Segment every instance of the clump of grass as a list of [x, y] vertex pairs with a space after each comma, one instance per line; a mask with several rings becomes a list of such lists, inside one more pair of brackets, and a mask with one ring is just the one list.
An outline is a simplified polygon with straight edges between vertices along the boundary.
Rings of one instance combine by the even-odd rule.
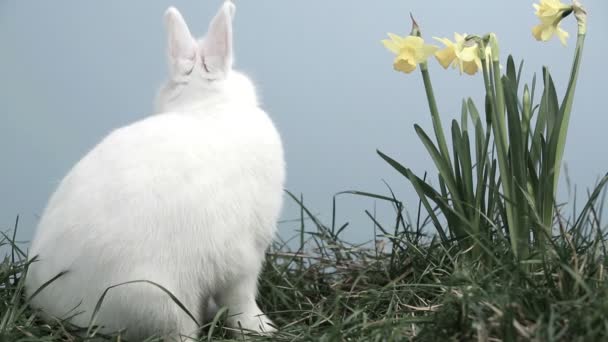
[[308, 210], [304, 211], [313, 226], [308, 243], [310, 249], [303, 247], [286, 254], [281, 247], [270, 255], [262, 281], [263, 304], [283, 329], [272, 340], [342, 341], [346, 340], [387, 341], [411, 339], [428, 341], [447, 340], [596, 340], [608, 334], [608, 320], [605, 315], [607, 304], [605, 237], [599, 213], [603, 202], [598, 199], [608, 178], [604, 179], [590, 195], [586, 206], [570, 220], [557, 216], [560, 228], [549, 240], [552, 247], [533, 273], [520, 266], [508, 244], [495, 243], [484, 248], [492, 252], [495, 268], [488, 270], [481, 258], [475, 260], [470, 257], [472, 249], [462, 250], [456, 241], [446, 243], [432, 237], [426, 237], [419, 233], [425, 230], [415, 224], [426, 220], [406, 221], [398, 201], [394, 201], [397, 217], [390, 233], [372, 216], [379, 230], [375, 245], [353, 246], [343, 241], [327, 226], [318, 221]]
[[[333, 218], [330, 224], [322, 223], [299, 198], [292, 196], [302, 207], [301, 217], [295, 224], [301, 233], [295, 237], [300, 241], [292, 249], [287, 241], [279, 241], [269, 250], [265, 267], [260, 279], [260, 304], [281, 329], [272, 337], [252, 336], [251, 340], [268, 341], [398, 341], [411, 339], [421, 341], [466, 340], [543, 340], [552, 341], [599, 340], [608, 334], [608, 288], [605, 268], [608, 264], [605, 244], [606, 236], [601, 221], [601, 190], [608, 177], [589, 196], [588, 204], [575, 216], [568, 219], [558, 215], [559, 228], [550, 240], [550, 251], [532, 273], [523, 269], [510, 254], [511, 250], [507, 244], [497, 244], [487, 247], [492, 253], [496, 266], [489, 271], [479, 260], [470, 258], [471, 249], [463, 251], [457, 242], [444, 242], [424, 233], [428, 218], [408, 219], [402, 204], [393, 197], [356, 192], [352, 193], [388, 201], [394, 206], [396, 216], [387, 220], [369, 215], [377, 230], [374, 240], [362, 245], [352, 245], [342, 239], [345, 224], [338, 226]], [[82, 341], [72, 326], [58, 320], [50, 324], [41, 320], [38, 312], [27, 307], [27, 300], [23, 295], [23, 278], [27, 265], [24, 251], [15, 243], [12, 235], [3, 234], [0, 244], [11, 249], [0, 265], [0, 341]], [[231, 340], [220, 314], [217, 319], [203, 327], [201, 340]], [[111, 341], [125, 341], [117, 334], [97, 339]]]

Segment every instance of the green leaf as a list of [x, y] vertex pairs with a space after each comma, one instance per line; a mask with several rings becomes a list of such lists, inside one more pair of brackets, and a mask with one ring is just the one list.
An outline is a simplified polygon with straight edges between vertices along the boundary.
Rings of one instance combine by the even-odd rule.
[[487, 157], [486, 152], [484, 141], [485, 143], [484, 137], [485, 133], [482, 125], [479, 120], [475, 125], [475, 139], [476, 155], [475, 153], [476, 163], [477, 177], [479, 181], [481, 175], [483, 171], [485, 161]]
[[487, 154], [491, 136], [489, 130], [485, 132], [485, 138], [481, 122], [478, 121], [476, 129], [476, 140], [477, 156], [476, 154], [477, 184], [475, 193], [476, 203], [476, 207], [483, 212], [484, 208], [485, 192], [488, 185], [487, 179], [488, 175], [487, 167], [489, 160]]
[[473, 123], [478, 123], [476, 122], [480, 121], [480, 116], [478, 111], [472, 99], [470, 97], [467, 101], [467, 106]]
[[[505, 103], [507, 111], [508, 130], [510, 146], [510, 171], [508, 175], [512, 180], [512, 190], [510, 194], [505, 193], [505, 195], [510, 201], [515, 213], [513, 219], [517, 221], [516, 227], [511, 230], [512, 244], [518, 243], [518, 250], [523, 257], [527, 256], [528, 244], [528, 227], [526, 223], [526, 216], [527, 206], [521, 190], [527, 187], [526, 172], [525, 142], [525, 137], [521, 129], [522, 127], [521, 118], [518, 109], [518, 102], [515, 88], [506, 85], [514, 83], [505, 76], [503, 80], [505, 92]], [[514, 229], [519, 229], [521, 230], [514, 235]]]
[[[534, 164], [536, 164], [540, 161], [541, 155], [541, 136], [547, 132], [548, 119], [547, 118], [549, 115], [549, 98], [548, 91], [546, 88], [541, 98], [541, 103], [538, 110], [538, 118], [537, 116], [534, 132], [532, 136], [530, 152], [533, 160]], [[535, 78], [532, 86], [532, 90], [534, 93], [535, 82]], [[545, 83], [549, 82], [545, 79]]]
[[[467, 131], [463, 131], [461, 136], [460, 129], [456, 120], [452, 121], [452, 131], [455, 154], [457, 153], [459, 157], [459, 161], [461, 165], [461, 177], [459, 181], [459, 187], [461, 190], [461, 197], [465, 205], [467, 204], [472, 207], [474, 202], [473, 188], [472, 163], [470, 153], [470, 145]], [[466, 206], [463, 208], [465, 212], [470, 212]], [[465, 216], [470, 217], [470, 214]]]
[[502, 203], [500, 200], [500, 196], [498, 195], [499, 183], [496, 176], [498, 167], [497, 166], [497, 160], [493, 159], [490, 167], [490, 171], [488, 179], [488, 200], [487, 213], [490, 215], [494, 215], [494, 211], [497, 210], [499, 215], [502, 216], [503, 224], [506, 222], [506, 213], [502, 207]]
[[533, 105], [534, 101], [536, 88], [536, 79], [537, 81], [536, 73], [535, 73], [532, 80], [530, 94], [531, 92], [531, 102]]
[[[512, 56], [513, 55], [509, 55], [507, 61], [506, 75], [510, 80], [514, 80], [512, 81], [515, 82], [517, 81], [517, 74], [515, 68], [514, 60]], [[516, 84], [516, 83], [513, 84], [517, 85]]]
[[544, 88], [543, 97], [542, 95], [540, 110], [544, 112], [547, 122], [546, 133], [547, 141], [556, 140], [556, 138], [553, 138], [553, 133], [556, 127], [559, 117], [559, 107], [556, 90], [551, 76], [547, 68], [543, 68]]
[[439, 177], [439, 185], [442, 197], [448, 199], [449, 197], [448, 191], [446, 187], [445, 183], [442, 177]]
[[467, 131], [468, 127], [468, 120], [467, 113], [468, 115], [467, 104], [466, 102], [463, 98], [461, 108], [461, 123], [462, 129], [463, 131]]
[[449, 160], [444, 159], [438, 150], [434, 145], [431, 140], [421, 127], [415, 124], [415, 130], [434, 162], [441, 176], [445, 182], [455, 204], [455, 209], [460, 212], [462, 212], [461, 203], [460, 205], [461, 198], [450, 165]]
[[[516, 93], [514, 92], [512, 88], [505, 87], [505, 102], [507, 110], [507, 119], [509, 127], [508, 131], [510, 146], [510, 159], [511, 169], [516, 180], [520, 182], [524, 180], [526, 158], [524, 158], [525, 138], [522, 131], [522, 127], [521, 118], [518, 110]], [[503, 78], [504, 83], [508, 83], [510, 82], [507, 78]]]
[[522, 105], [522, 133], [524, 141], [524, 146], [528, 146], [529, 129], [531, 121], [532, 113], [532, 103], [530, 100], [530, 92], [527, 83], [524, 87]]
[[524, 60], [522, 60], [518, 68], [516, 83], [518, 90], [520, 84], [524, 64]]
[[[454, 162], [453, 169], [454, 167], [455, 180], [456, 188], [458, 189], [459, 197], [464, 197], [464, 192], [462, 176], [460, 164], [460, 158], [458, 149], [461, 142], [460, 132], [457, 121], [453, 119], [452, 124], [452, 145], [453, 150]], [[456, 130], [453, 128], [456, 127]]]

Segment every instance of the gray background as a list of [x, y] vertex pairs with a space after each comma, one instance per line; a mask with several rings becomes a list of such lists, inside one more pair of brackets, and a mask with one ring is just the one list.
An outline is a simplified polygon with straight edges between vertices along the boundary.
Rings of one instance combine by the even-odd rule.
[[[379, 44], [388, 32], [409, 33], [409, 12], [414, 12], [428, 41], [433, 36], [452, 37], [454, 31], [481, 34], [491, 31], [498, 33], [504, 58], [510, 51], [517, 59], [526, 58], [526, 81], [545, 64], [550, 67], [562, 95], [571, 63], [576, 31], [573, 17], [562, 25], [572, 34], [566, 49], [555, 39], [548, 43], [537, 43], [529, 33], [536, 22], [531, 1], [415, 1], [397, 0], [369, 1], [335, 0], [330, 1], [238, 0], [235, 28], [237, 66], [256, 81], [263, 103], [283, 135], [288, 166], [288, 190], [303, 194], [311, 209], [326, 221], [331, 216], [331, 196], [340, 190], [355, 189], [386, 193], [385, 178], [414, 213], [416, 201], [412, 188], [374, 153], [377, 147], [420, 172], [433, 168], [411, 125], [417, 123], [430, 130], [430, 119], [419, 72], [407, 75], [392, 71], [392, 55]], [[188, 0], [154, 1], [0, 0], [0, 229], [9, 229], [17, 213], [22, 217], [20, 239], [29, 239], [46, 200], [60, 179], [77, 160], [112, 129], [151, 114], [155, 93], [166, 75], [165, 38], [162, 16], [169, 4], [179, 7], [195, 35], [202, 35], [221, 1]], [[589, 31], [565, 158], [580, 195], [608, 169], [608, 154], [605, 150], [606, 104], [608, 5], [605, 0], [585, 0], [589, 15]], [[460, 101], [464, 97], [482, 93], [482, 77], [460, 76], [456, 70], [445, 71], [433, 60], [431, 70], [445, 125], [459, 113]], [[339, 221], [350, 220], [349, 239], [361, 241], [372, 239], [372, 227], [362, 210], [374, 208], [373, 200], [362, 198], [345, 198], [339, 201]], [[283, 217], [287, 219], [298, 216], [296, 206], [288, 199]], [[386, 205], [377, 204], [383, 222], [392, 222]], [[281, 226], [283, 236], [290, 236], [297, 225], [288, 223]], [[569, 200], [563, 185], [560, 200]]]

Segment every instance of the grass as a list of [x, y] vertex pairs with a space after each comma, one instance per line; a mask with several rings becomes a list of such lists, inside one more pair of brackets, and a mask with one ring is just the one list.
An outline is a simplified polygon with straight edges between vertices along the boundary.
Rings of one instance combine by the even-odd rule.
[[[439, 183], [438, 188], [378, 150], [379, 155], [411, 183], [420, 200], [417, 208], [406, 208], [393, 194], [383, 195], [347, 190], [336, 195], [351, 195], [369, 197], [393, 205], [395, 217], [377, 217], [370, 212], [366, 212], [374, 226], [373, 241], [355, 246], [341, 237], [349, 224], [336, 222], [335, 204], [330, 223], [320, 221], [296, 195], [287, 194], [301, 206], [300, 217], [293, 225], [297, 234], [292, 241], [277, 241], [268, 251], [265, 268], [260, 278], [260, 305], [280, 329], [272, 336], [250, 336], [253, 341], [598, 341], [608, 337], [607, 234], [602, 218], [608, 175], [601, 179], [580, 211], [575, 206], [556, 206], [554, 201], [585, 33], [579, 33], [568, 89], [560, 104], [548, 69], [543, 69], [543, 89], [540, 103], [534, 104], [536, 77], [518, 96], [522, 65], [516, 70], [513, 58], [509, 57], [504, 76], [501, 70], [496, 35], [470, 36], [485, 60], [485, 45], [493, 48], [491, 63], [482, 62], [485, 95], [485, 120], [471, 100], [463, 101], [461, 119], [452, 121], [451, 137], [452, 153], [448, 149], [426, 62], [420, 65], [437, 143], [417, 124], [415, 129], [435, 165]], [[119, 333], [101, 337], [93, 325], [80, 330], [58, 319], [49, 324], [40, 320], [40, 313], [30, 309], [23, 293], [23, 280], [27, 272], [26, 254], [15, 241], [16, 223], [12, 233], [0, 236], [0, 250], [8, 248], [9, 252], [0, 265], [0, 341], [75, 341], [88, 340], [123, 341]], [[224, 327], [225, 309], [201, 328], [201, 340], [230, 340], [230, 330]], [[418, 209], [412, 220], [406, 209]], [[179, 307], [179, 299], [167, 293]], [[420, 34], [416, 23], [412, 34]], [[100, 295], [99, 308], [107, 291]]]
[[[250, 336], [253, 341], [598, 341], [608, 337], [607, 234], [602, 216], [608, 174], [589, 195], [580, 211], [575, 204], [558, 206], [553, 201], [556, 181], [561, 164], [559, 133], [572, 95], [565, 96], [560, 109], [548, 71], [543, 76], [545, 83], [534, 134], [522, 134], [518, 128], [531, 127], [532, 101], [516, 99], [519, 77], [510, 58], [502, 81], [509, 96], [506, 107], [510, 121], [508, 128], [510, 146], [498, 149], [498, 164], [493, 153], [488, 154], [488, 145], [501, 143], [491, 138], [490, 125], [499, 121], [491, 119], [485, 129], [475, 106], [469, 101], [464, 102], [461, 122], [454, 121], [452, 127], [453, 154], [436, 147], [426, 133], [417, 127], [417, 132], [436, 164], [439, 174], [439, 190], [391, 158], [379, 152], [380, 156], [410, 181], [420, 198], [419, 208], [405, 208], [390, 190], [388, 196], [348, 190], [340, 194], [370, 197], [394, 206], [395, 217], [377, 217], [370, 212], [366, 212], [374, 226], [374, 239], [367, 244], [353, 245], [341, 237], [349, 224], [337, 222], [335, 208], [330, 222], [320, 221], [297, 196], [287, 193], [301, 207], [300, 218], [293, 225], [297, 234], [292, 241], [278, 241], [269, 249], [265, 267], [260, 279], [260, 305], [280, 329], [272, 336]], [[23, 290], [28, 265], [26, 254], [15, 241], [17, 221], [13, 230], [0, 236], [0, 250], [9, 250], [0, 267], [0, 341], [81, 341], [85, 340], [124, 341], [119, 333], [108, 336], [99, 335], [95, 326], [78, 329], [58, 319], [50, 323], [40, 320], [40, 313], [29, 308]], [[224, 327], [225, 310], [201, 328], [201, 341], [231, 339], [229, 329]], [[495, 92], [487, 81], [489, 92], [486, 103], [486, 118], [491, 116], [503, 101], [490, 100], [503, 92], [498, 85]], [[475, 144], [469, 145], [467, 125], [469, 115], [475, 124]], [[495, 74], [486, 70], [487, 80], [498, 79], [500, 66], [495, 62]], [[501, 179], [512, 179], [512, 192], [508, 191]], [[445, 139], [442, 132], [436, 131], [438, 145]], [[415, 219], [411, 219], [406, 209], [416, 209]], [[475, 152], [475, 164], [471, 160], [471, 151]], [[439, 113], [434, 114], [440, 128]], [[522, 113], [517, 107], [522, 101]]]
[[[260, 304], [281, 329], [271, 337], [251, 337], [260, 341], [399, 341], [406, 340], [429, 341], [514, 341], [527, 340], [550, 341], [598, 341], [608, 336], [608, 287], [605, 269], [608, 264], [601, 214], [604, 203], [601, 190], [604, 179], [580, 211], [567, 218], [561, 214], [566, 209], [558, 210], [550, 249], [534, 273], [513, 262], [507, 238], [497, 235], [489, 249], [494, 260], [490, 269], [484, 263], [470, 257], [471, 249], [464, 251], [456, 241], [444, 243], [425, 228], [429, 222], [419, 207], [415, 219], [409, 219], [402, 204], [392, 197], [356, 192], [349, 193], [362, 196], [372, 196], [392, 204], [396, 214], [394, 218], [380, 219], [367, 212], [376, 228], [376, 238], [368, 244], [352, 245], [340, 238], [346, 226], [335, 222], [323, 223], [296, 196], [291, 197], [301, 204], [301, 218], [294, 224], [298, 230], [296, 248], [288, 248], [294, 243], [276, 242], [270, 250], [260, 282]], [[27, 266], [24, 252], [14, 241], [14, 233], [0, 237], [0, 248], [10, 247], [10, 251], [0, 264], [0, 341], [81, 341], [70, 325], [58, 320], [51, 324], [41, 321], [38, 312], [30, 310], [23, 295], [23, 276]], [[202, 328], [203, 340], [230, 340], [228, 329], [224, 329], [222, 316]], [[109, 341], [124, 341], [115, 335], [100, 338]]]
[[[561, 10], [559, 21], [573, 12], [578, 24], [577, 43], [566, 93], [559, 99], [547, 67], [543, 70], [541, 103], [534, 103], [536, 76], [519, 95], [522, 64], [516, 70], [513, 58], [508, 57], [505, 74], [501, 70], [497, 37], [492, 33], [481, 36], [467, 35], [467, 48], [474, 48], [479, 58], [485, 93], [485, 120], [471, 100], [463, 101], [460, 121], [453, 119], [451, 127], [451, 153], [444, 133], [426, 61], [420, 64], [436, 142], [417, 124], [415, 130], [435, 165], [439, 184], [437, 188], [379, 150], [379, 155], [411, 183], [420, 200], [415, 219], [411, 219], [405, 207], [393, 194], [383, 195], [354, 191], [339, 193], [373, 198], [393, 205], [395, 217], [378, 217], [366, 211], [374, 226], [374, 239], [367, 244], [353, 245], [341, 238], [348, 224], [336, 222], [335, 204], [330, 223], [323, 222], [313, 215], [301, 198], [288, 194], [301, 208], [295, 241], [278, 241], [269, 249], [265, 267], [260, 279], [260, 305], [280, 328], [273, 336], [250, 336], [253, 341], [598, 341], [608, 338], [607, 232], [602, 218], [608, 174], [589, 192], [584, 207], [556, 205], [555, 200], [586, 29], [586, 14], [578, 2]], [[84, 328], [85, 334], [59, 319], [50, 324], [41, 321], [39, 312], [30, 310], [23, 294], [23, 280], [27, 273], [26, 255], [15, 242], [16, 223], [12, 235], [0, 235], [0, 246], [11, 250], [0, 266], [0, 341], [59, 341], [102, 340], [123, 341], [119, 334], [99, 336], [94, 325]], [[225, 310], [221, 310], [216, 317], [201, 328], [202, 340], [229, 340], [230, 332], [224, 326]], [[414, 22], [411, 34], [420, 36], [419, 26]], [[171, 297], [180, 307], [179, 299]]]

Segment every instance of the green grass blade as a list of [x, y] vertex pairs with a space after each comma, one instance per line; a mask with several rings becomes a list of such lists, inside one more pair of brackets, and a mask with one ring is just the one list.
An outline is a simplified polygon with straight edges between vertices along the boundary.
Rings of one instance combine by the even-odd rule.
[[410, 181], [418, 195], [424, 207], [431, 218], [434, 225], [443, 242], [447, 242], [449, 240], [438, 218], [434, 213], [434, 211], [427, 198], [431, 198], [436, 204], [442, 207], [445, 215], [446, 206], [441, 197], [433, 188], [413, 174], [410, 170], [406, 168], [392, 158], [377, 150], [377, 152], [380, 156], [383, 159], [396, 170]]

